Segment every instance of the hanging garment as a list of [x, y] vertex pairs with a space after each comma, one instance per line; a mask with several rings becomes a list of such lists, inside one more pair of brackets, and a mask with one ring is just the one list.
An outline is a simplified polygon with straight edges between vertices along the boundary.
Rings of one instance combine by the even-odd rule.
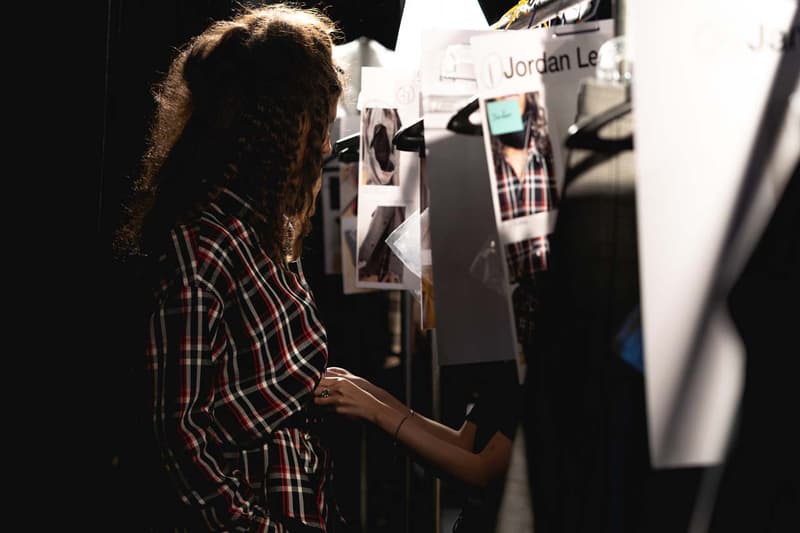
[[530, 0], [520, 0], [512, 6], [496, 21], [491, 25], [491, 29], [500, 30], [528, 29], [534, 27], [542, 27], [576, 23], [607, 18], [611, 18], [611, 0], [589, 0], [563, 1], [542, 9], [538, 7], [545, 2]]
[[[644, 426], [642, 376], [621, 359], [614, 339], [639, 301], [635, 177], [632, 152], [604, 153], [575, 149], [569, 152], [558, 220], [550, 240], [550, 269], [536, 275], [539, 302], [531, 344], [527, 347], [526, 412], [524, 423], [536, 533], [565, 532], [626, 531], [623, 503], [635, 506], [634, 495], [624, 492], [641, 485], [641, 481], [622, 479], [634, 473], [643, 473], [647, 448]], [[593, 116], [627, 100], [626, 87], [585, 80], [578, 98], [578, 118]], [[632, 133], [632, 117], [630, 113], [607, 124], [600, 132], [605, 137], [623, 137]], [[625, 433], [635, 436], [631, 439], [622, 438]]]

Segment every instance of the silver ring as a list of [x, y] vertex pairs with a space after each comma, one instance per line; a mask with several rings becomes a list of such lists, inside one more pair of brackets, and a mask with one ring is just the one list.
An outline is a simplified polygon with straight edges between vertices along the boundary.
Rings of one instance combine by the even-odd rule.
[[330, 394], [329, 389], [325, 388], [324, 388], [321, 393], [321, 397], [324, 398], [328, 398]]

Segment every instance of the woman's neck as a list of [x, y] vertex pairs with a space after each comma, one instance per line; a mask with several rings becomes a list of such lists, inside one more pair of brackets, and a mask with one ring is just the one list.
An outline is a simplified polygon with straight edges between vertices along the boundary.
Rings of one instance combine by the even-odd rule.
[[515, 148], [506, 146], [504, 149], [504, 153], [506, 160], [513, 170], [516, 176], [520, 177], [524, 170], [528, 156], [528, 150], [524, 148]]

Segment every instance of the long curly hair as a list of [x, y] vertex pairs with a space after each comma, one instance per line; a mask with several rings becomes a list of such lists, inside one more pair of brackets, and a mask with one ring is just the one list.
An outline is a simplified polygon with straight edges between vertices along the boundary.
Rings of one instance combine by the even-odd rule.
[[117, 233], [116, 246], [130, 253], [148, 255], [160, 252], [173, 226], [193, 220], [226, 187], [251, 201], [256, 213], [248, 222], [254, 227], [267, 254], [281, 266], [290, 243], [297, 253], [309, 231], [315, 196], [314, 189], [322, 169], [322, 149], [343, 84], [342, 72], [332, 60], [333, 41], [339, 35], [335, 24], [320, 11], [276, 4], [259, 8], [245, 8], [231, 20], [215, 23], [180, 49], [163, 80], [154, 87], [156, 110], [151, 126], [148, 144], [126, 221]]

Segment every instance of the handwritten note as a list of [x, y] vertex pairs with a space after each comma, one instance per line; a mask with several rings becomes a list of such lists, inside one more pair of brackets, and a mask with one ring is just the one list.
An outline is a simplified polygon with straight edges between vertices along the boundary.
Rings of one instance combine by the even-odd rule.
[[492, 101], [486, 103], [489, 122], [490, 131], [492, 135], [500, 135], [520, 131], [524, 128], [517, 99]]

